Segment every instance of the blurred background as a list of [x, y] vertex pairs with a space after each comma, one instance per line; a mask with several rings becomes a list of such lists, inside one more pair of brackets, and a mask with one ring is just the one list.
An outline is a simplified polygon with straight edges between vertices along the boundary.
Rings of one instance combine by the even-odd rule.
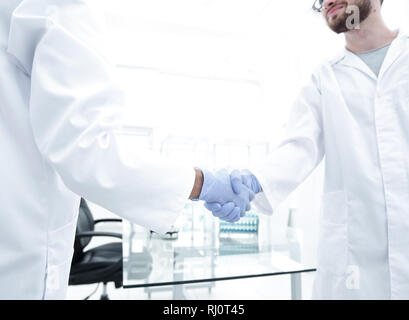
[[[190, 162], [194, 166], [213, 168], [222, 167], [243, 168], [265, 156], [280, 140], [292, 105], [302, 85], [308, 81], [312, 71], [325, 59], [331, 58], [344, 47], [343, 35], [336, 35], [328, 29], [322, 17], [311, 9], [313, 1], [230, 0], [97, 0], [94, 11], [106, 28], [107, 36], [104, 40], [110, 56], [117, 67], [117, 77], [127, 96], [127, 113], [122, 132], [126, 152], [140, 152], [145, 148], [153, 149], [164, 156]], [[323, 169], [321, 165], [280, 207], [273, 217], [260, 217], [260, 223], [271, 225], [271, 238], [279, 238], [285, 235], [289, 209], [296, 209], [295, 223], [303, 232], [303, 260], [310, 265], [315, 264]], [[285, 276], [217, 283], [212, 296], [192, 291], [190, 298], [219, 299], [289, 299], [290, 293]], [[409, 30], [409, 0], [387, 0], [383, 9], [387, 24], [394, 29]], [[115, 290], [111, 298], [124, 298], [147, 299], [142, 289]], [[70, 287], [68, 298], [81, 300], [93, 286]], [[311, 296], [313, 273], [303, 277], [303, 296], [306, 300]], [[114, 214], [90, 203], [95, 218], [110, 217]], [[152, 297], [168, 299], [172, 297], [165, 292]], [[237, 290], [244, 286], [249, 290]]]

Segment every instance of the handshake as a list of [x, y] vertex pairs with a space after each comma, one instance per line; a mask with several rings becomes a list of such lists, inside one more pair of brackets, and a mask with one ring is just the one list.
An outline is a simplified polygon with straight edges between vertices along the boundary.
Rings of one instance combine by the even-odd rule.
[[254, 198], [256, 194], [262, 191], [262, 189], [256, 177], [249, 170], [234, 170], [229, 174], [226, 168], [215, 172], [203, 170], [203, 185], [198, 200], [202, 200], [205, 201], [205, 207], [212, 212], [214, 216], [231, 223], [239, 221], [241, 217], [244, 217], [247, 211], [251, 209], [250, 203]]

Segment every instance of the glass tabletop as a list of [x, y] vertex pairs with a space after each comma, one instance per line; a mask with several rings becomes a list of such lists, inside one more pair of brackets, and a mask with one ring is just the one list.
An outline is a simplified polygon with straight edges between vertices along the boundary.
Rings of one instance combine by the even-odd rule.
[[286, 238], [279, 241], [271, 239], [268, 235], [270, 231], [264, 222], [256, 212], [250, 212], [238, 223], [232, 224], [223, 222], [216, 219], [199, 204], [191, 202], [186, 204], [185, 208], [173, 228], [167, 235], [163, 236], [151, 231], [126, 221], [123, 224], [123, 282], [124, 288], [129, 288], [186, 284], [286, 274], [296, 274], [315, 271], [315, 266], [303, 264], [301, 257], [302, 240], [297, 229], [289, 227]]

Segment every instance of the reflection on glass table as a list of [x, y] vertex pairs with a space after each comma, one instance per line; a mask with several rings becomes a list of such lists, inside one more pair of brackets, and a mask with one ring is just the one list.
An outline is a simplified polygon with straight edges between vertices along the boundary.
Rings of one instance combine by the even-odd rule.
[[144, 287], [149, 297], [154, 291], [172, 290], [174, 299], [185, 299], [184, 289], [194, 287], [206, 287], [211, 291], [217, 281], [280, 275], [286, 274], [290, 275], [292, 299], [301, 299], [301, 274], [305, 272], [313, 272], [316, 268], [301, 263], [301, 240], [296, 229], [291, 226], [291, 211], [289, 215], [289, 223], [286, 239], [279, 243], [269, 243], [268, 228], [261, 223], [258, 215], [253, 212], [248, 213], [240, 222], [233, 224], [220, 221], [203, 209], [200, 203], [188, 203], [173, 229], [166, 235], [161, 235], [128, 222], [123, 223], [123, 249], [124, 265], [123, 280], [124, 288], [133, 288]]

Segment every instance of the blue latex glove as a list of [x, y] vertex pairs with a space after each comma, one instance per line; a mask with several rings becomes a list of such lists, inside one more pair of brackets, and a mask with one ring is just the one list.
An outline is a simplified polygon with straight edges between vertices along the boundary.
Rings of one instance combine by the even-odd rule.
[[234, 170], [231, 174], [231, 179], [233, 190], [237, 193], [241, 192], [240, 191], [240, 185], [242, 184], [252, 191], [255, 195], [261, 192], [262, 190], [261, 186], [259, 182], [255, 176], [248, 170]]
[[230, 174], [225, 168], [214, 173], [203, 169], [204, 181], [199, 199], [206, 202], [205, 206], [217, 217], [228, 222], [235, 221], [244, 215], [250, 208], [250, 203], [254, 198], [254, 193], [244, 185], [237, 182], [235, 182], [235, 191], [233, 188]]
[[[254, 194], [256, 194], [262, 191], [261, 185], [259, 183], [257, 179], [250, 171], [246, 170], [239, 171], [235, 169], [230, 175], [231, 182], [233, 191], [237, 194], [239, 194], [246, 191], [246, 189], [250, 189]], [[246, 214], [242, 211], [240, 212], [240, 216], [238, 216], [237, 212], [240, 208], [235, 207], [233, 202], [228, 202], [224, 204], [214, 203], [205, 203], [205, 207], [210, 211], [216, 216], [226, 221], [233, 223], [239, 221], [241, 216], [242, 217]], [[246, 212], [252, 208], [249, 202], [246, 207]]]
[[219, 203], [207, 203], [206, 201], [205, 206], [209, 211], [211, 211], [214, 216], [217, 217], [222, 220], [232, 223], [239, 221], [241, 217], [240, 208], [238, 207], [232, 202], [225, 203], [224, 205], [220, 205]]

